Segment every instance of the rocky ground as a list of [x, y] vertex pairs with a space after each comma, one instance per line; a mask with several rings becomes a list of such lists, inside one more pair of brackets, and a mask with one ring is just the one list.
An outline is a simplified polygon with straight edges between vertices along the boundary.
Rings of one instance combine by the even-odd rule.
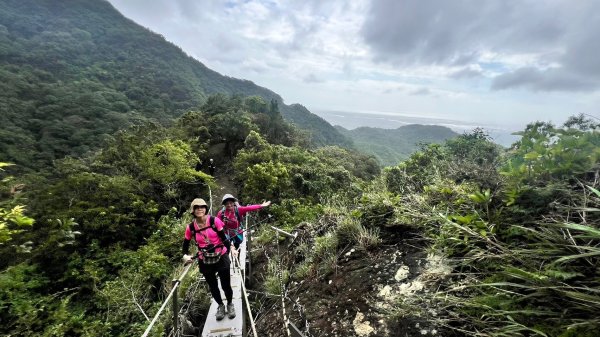
[[[356, 336], [360, 337], [375, 336], [403, 337], [408, 336], [450, 336], [449, 332], [444, 332], [433, 324], [436, 313], [432, 310], [426, 311], [426, 315], [407, 314], [398, 310], [402, 302], [421, 293], [434, 290], [431, 280], [450, 273], [451, 269], [440, 259], [424, 252], [425, 242], [418, 234], [405, 227], [395, 227], [381, 231], [383, 243], [378, 250], [367, 253], [361, 253], [356, 249], [349, 247], [342, 252], [338, 259], [336, 268], [328, 274], [290, 283], [286, 308], [289, 319], [307, 336], [336, 336], [345, 337]], [[254, 299], [261, 304], [261, 308], [253, 308], [259, 312], [258, 327], [260, 336], [287, 336], [283, 326], [281, 300], [277, 298], [255, 295]], [[259, 275], [267, 260], [258, 256], [255, 260], [255, 269]]]

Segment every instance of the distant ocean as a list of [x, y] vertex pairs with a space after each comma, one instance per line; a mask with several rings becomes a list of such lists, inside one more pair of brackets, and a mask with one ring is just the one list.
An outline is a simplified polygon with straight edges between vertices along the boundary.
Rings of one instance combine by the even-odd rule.
[[350, 130], [360, 127], [371, 127], [389, 129], [395, 129], [399, 127], [411, 124], [434, 125], [445, 126], [460, 134], [471, 131], [478, 127], [483, 128], [494, 141], [503, 146], [507, 147], [519, 139], [519, 136], [515, 136], [511, 134], [514, 130], [492, 125], [479, 124], [455, 120], [434, 118], [410, 116], [399, 114], [348, 112], [325, 110], [310, 110], [314, 113], [333, 125], [338, 125]]

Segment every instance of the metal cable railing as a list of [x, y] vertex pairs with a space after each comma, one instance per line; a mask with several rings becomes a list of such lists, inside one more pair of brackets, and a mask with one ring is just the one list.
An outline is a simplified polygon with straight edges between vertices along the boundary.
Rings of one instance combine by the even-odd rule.
[[[258, 337], [256, 330], [255, 322], [250, 308], [250, 304], [248, 298], [247, 291], [245, 285], [244, 279], [242, 276], [241, 283], [241, 287], [243, 296], [245, 300], [248, 316], [248, 317], [250, 321], [251, 327], [254, 337]], [[239, 268], [237, 269], [241, 270], [241, 266], [239, 260], [237, 256], [233, 256], [234, 264], [234, 268]]]
[[[177, 304], [177, 290], [181, 283], [181, 280], [185, 277], [192, 265], [193, 264], [189, 264], [184, 270], [184, 271], [178, 279], [173, 280], [173, 287], [171, 291], [156, 314], [155, 315], [142, 336], [143, 337], [147, 337], [157, 320], [160, 315], [165, 308], [171, 298], [174, 297], [173, 305], [176, 306]], [[174, 322], [174, 331], [177, 331], [177, 317], [175, 317]], [[173, 308], [174, 315], [177, 316], [179, 309]]]
[[[172, 280], [172, 289], [151, 321], [145, 331], [142, 337], [147, 337], [171, 299], [172, 299], [173, 323], [173, 327], [167, 336], [179, 336], [179, 317], [185, 306], [179, 307], [178, 292], [182, 282], [192, 266], [190, 263], [184, 270], [182, 274], [176, 279]], [[287, 317], [285, 309], [285, 300], [287, 296], [286, 291], [281, 272], [281, 261], [278, 261], [279, 280], [282, 293], [281, 294], [282, 306], [285, 328], [288, 336], [303, 336], [295, 326], [291, 323]], [[243, 272], [241, 282], [241, 287], [254, 337], [258, 337], [248, 298], [248, 290], [246, 289]], [[279, 260], [281, 257], [279, 250], [279, 242], [278, 238], [280, 234], [295, 238], [297, 233], [291, 234], [278, 228], [271, 226], [272, 229], [276, 231], [277, 247]], [[241, 265], [237, 256], [233, 256], [234, 268], [237, 268], [241, 273], [244, 269]], [[250, 233], [248, 225], [248, 217], [245, 218], [246, 227], [245, 231], [248, 238], [246, 242], [249, 246], [250, 240]], [[209, 186], [209, 197], [210, 205], [209, 214], [212, 213], [212, 192]], [[198, 290], [199, 281], [195, 286], [192, 292], [194, 293]], [[186, 297], [191, 302], [193, 296], [188, 293]], [[184, 314], [189, 310], [190, 305], [189, 302]]]
[[[175, 334], [176, 336], [179, 328], [179, 318], [180, 310], [178, 300], [178, 295], [177, 291], [180, 286], [183, 279], [187, 274], [193, 264], [189, 264], [184, 270], [184, 271], [179, 278], [172, 280], [173, 287], [165, 300], [158, 311], [155, 315], [143, 334], [142, 337], [147, 337], [170, 300], [173, 298], [172, 307], [173, 305], [173, 328], [169, 335]], [[209, 193], [209, 215], [212, 211], [212, 191], [209, 185], [208, 187]]]

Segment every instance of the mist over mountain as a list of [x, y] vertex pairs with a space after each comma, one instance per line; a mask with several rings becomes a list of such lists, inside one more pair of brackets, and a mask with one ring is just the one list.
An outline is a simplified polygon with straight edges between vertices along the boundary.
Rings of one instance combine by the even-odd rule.
[[364, 112], [344, 111], [313, 109], [314, 113], [318, 115], [333, 125], [338, 125], [350, 130], [361, 127], [370, 127], [386, 129], [395, 129], [404, 126], [417, 124], [421, 125], [440, 126], [449, 128], [458, 134], [469, 133], [475, 129], [483, 129], [495, 143], [508, 147], [521, 138], [512, 134], [520, 129], [519, 128], [502, 125], [487, 124], [461, 120], [426, 116], [410, 115], [402, 113], [379, 112], [375, 111]]

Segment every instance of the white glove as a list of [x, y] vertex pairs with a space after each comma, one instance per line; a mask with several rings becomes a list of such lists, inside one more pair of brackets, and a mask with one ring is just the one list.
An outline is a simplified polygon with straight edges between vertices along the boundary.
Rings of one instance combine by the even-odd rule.
[[239, 254], [238, 255], [238, 251], [232, 244], [231, 249], [231, 255], [235, 258], [237, 258]]
[[182, 259], [184, 264], [185, 265], [186, 265], [192, 262], [192, 256], [190, 255], [184, 254]]

